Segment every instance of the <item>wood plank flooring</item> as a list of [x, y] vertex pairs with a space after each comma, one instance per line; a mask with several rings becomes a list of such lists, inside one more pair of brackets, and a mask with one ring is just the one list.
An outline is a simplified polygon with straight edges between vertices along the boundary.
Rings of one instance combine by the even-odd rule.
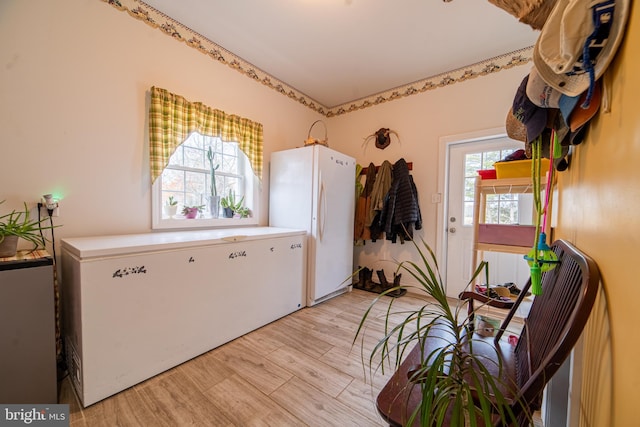
[[[375, 409], [375, 397], [391, 374], [391, 369], [376, 373], [373, 380], [363, 366], [361, 348], [366, 358], [385, 328], [381, 318], [387, 304], [381, 304], [373, 312], [377, 320], [369, 324], [364, 340], [352, 346], [358, 323], [371, 302], [377, 295], [359, 290], [353, 290], [316, 306], [305, 308], [86, 408], [81, 407], [68, 378], [61, 381], [60, 402], [70, 404], [70, 426], [90, 426], [315, 426], [386, 426]], [[396, 309], [416, 307], [425, 303], [410, 293], [393, 301]]]

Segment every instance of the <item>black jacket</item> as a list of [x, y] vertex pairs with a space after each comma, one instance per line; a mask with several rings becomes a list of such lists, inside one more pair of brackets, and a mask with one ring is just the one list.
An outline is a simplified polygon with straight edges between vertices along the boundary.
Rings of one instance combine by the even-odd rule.
[[385, 205], [380, 216], [380, 226], [384, 225], [384, 230], [386, 235], [386, 239], [395, 243], [399, 235], [402, 244], [403, 242], [413, 238], [413, 229], [418, 230], [422, 228], [422, 219], [418, 199], [417, 190], [412, 177], [409, 173], [408, 165], [405, 160], [402, 158], [393, 165], [393, 179], [391, 187], [385, 200]]

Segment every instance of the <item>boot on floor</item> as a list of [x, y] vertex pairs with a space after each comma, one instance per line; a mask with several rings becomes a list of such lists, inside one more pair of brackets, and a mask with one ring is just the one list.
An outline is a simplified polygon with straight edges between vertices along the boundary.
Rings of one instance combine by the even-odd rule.
[[[383, 292], [395, 287], [395, 288], [399, 288], [400, 284], [401, 274], [396, 274], [394, 271], [394, 279], [393, 283], [389, 283], [383, 270], [377, 270], [376, 272], [380, 281], [380, 284]], [[404, 295], [407, 289], [397, 289], [387, 294], [390, 296], [395, 297]]]

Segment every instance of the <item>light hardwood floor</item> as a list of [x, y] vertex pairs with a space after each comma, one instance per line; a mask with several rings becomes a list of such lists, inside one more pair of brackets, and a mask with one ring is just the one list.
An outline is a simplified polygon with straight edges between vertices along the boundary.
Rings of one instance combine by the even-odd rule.
[[[60, 403], [70, 404], [70, 423], [72, 427], [91, 426], [308, 426], [386, 426], [375, 409], [375, 397], [391, 374], [391, 369], [376, 373], [373, 379], [363, 367], [362, 353], [366, 359], [375, 342], [383, 335], [384, 324], [381, 318], [387, 305], [382, 303], [372, 312], [377, 320], [369, 323], [364, 340], [352, 345], [358, 323], [376, 295], [358, 289], [314, 306], [300, 310], [102, 401], [83, 410], [67, 378], [61, 382]], [[394, 311], [425, 304], [422, 300], [408, 294], [394, 301]]]
[[[373, 381], [363, 366], [361, 348], [368, 355], [377, 338], [381, 337], [384, 328], [382, 320], [370, 323], [363, 342], [352, 345], [359, 321], [376, 294], [355, 290], [314, 306], [300, 310], [102, 401], [82, 409], [67, 377], [61, 382], [60, 403], [70, 404], [70, 426], [298, 426], [386, 426], [375, 409], [375, 397], [390, 375], [390, 370], [375, 375]], [[394, 305], [398, 310], [422, 304], [419, 299], [406, 295], [395, 300]], [[382, 315], [385, 303], [375, 312]]]

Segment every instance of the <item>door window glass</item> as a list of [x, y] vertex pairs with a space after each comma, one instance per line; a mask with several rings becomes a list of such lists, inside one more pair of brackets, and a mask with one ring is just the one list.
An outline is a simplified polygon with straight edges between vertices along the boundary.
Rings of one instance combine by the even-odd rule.
[[[469, 226], [473, 225], [473, 216], [475, 189], [475, 181], [478, 174], [478, 170], [490, 169], [494, 168], [494, 163], [502, 159], [513, 152], [516, 149], [504, 149], [465, 154], [464, 177], [464, 225]], [[493, 195], [489, 194], [486, 198], [486, 202], [485, 223], [498, 224], [518, 224], [520, 220], [518, 201], [519, 203], [519, 194], [497, 194]]]

